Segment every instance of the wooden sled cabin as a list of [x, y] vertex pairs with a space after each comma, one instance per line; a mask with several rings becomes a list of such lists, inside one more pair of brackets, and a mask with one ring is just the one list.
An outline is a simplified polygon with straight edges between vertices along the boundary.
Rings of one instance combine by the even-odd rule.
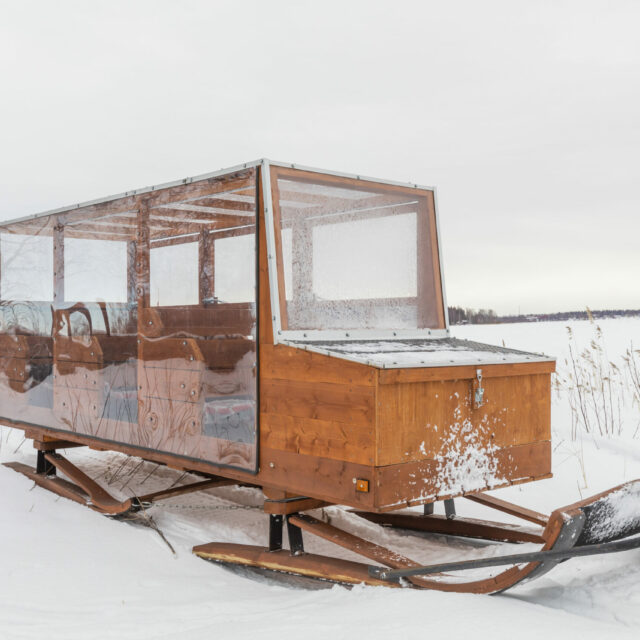
[[[2, 224], [0, 228], [0, 422], [23, 430], [37, 451], [35, 469], [18, 462], [5, 463], [46, 488], [107, 515], [134, 515], [158, 500], [231, 483], [262, 488], [269, 522], [268, 547], [216, 542], [194, 546], [194, 553], [208, 560], [330, 581], [493, 594], [540, 575], [567, 558], [638, 548], [640, 479], [558, 510], [547, 516], [482, 493], [489, 489], [550, 477], [550, 375], [556, 365], [551, 357], [454, 339], [449, 334], [434, 189], [333, 173], [262, 160], [192, 179], [139, 190]], [[512, 542], [538, 542], [540, 551], [425, 566], [304, 512], [332, 504], [356, 508], [354, 517], [397, 528]], [[206, 479], [119, 501], [57, 451], [75, 446], [117, 451], [202, 475]], [[452, 500], [459, 495], [534, 524], [537, 528], [458, 518]], [[303, 530], [373, 561], [374, 565], [304, 552]], [[510, 566], [485, 578], [456, 578], [453, 572]], [[445, 516], [434, 514], [434, 502], [444, 500]], [[423, 514], [401, 509], [424, 504]], [[289, 550], [282, 548], [286, 522]]]
[[55, 470], [43, 454], [76, 444], [138, 456], [173, 467], [264, 488], [268, 513], [289, 513], [329, 502], [378, 513], [551, 476], [550, 375], [554, 370], [554, 358], [451, 338], [449, 333], [435, 195], [432, 188], [340, 174], [262, 160], [196, 178], [191, 178], [3, 223], [0, 227], [0, 421], [25, 431], [40, 453], [37, 472], [50, 476]]

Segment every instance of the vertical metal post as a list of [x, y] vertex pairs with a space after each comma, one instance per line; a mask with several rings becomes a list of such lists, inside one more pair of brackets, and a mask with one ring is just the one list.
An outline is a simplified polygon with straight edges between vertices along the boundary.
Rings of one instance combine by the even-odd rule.
[[302, 532], [301, 528], [291, 523], [288, 515], [286, 519], [287, 523], [287, 530], [291, 555], [296, 556], [304, 553], [304, 548]]
[[282, 515], [270, 515], [269, 520], [269, 552], [282, 550], [283, 536], [283, 526], [284, 520]]
[[423, 506], [423, 515], [427, 516], [429, 515], [433, 515], [434, 511], [434, 503], [425, 503]]
[[456, 511], [454, 501], [454, 499], [448, 499], [444, 501], [446, 519], [454, 519], [456, 515]]
[[37, 456], [36, 473], [46, 476], [56, 476], [56, 467], [50, 462], [46, 459], [45, 455], [48, 453], [54, 453], [51, 451], [43, 451], [37, 450]]

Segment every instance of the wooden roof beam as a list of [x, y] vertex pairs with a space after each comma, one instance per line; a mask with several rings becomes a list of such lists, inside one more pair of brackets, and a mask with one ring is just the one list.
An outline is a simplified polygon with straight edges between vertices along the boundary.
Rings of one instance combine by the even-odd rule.
[[154, 211], [167, 209], [177, 211], [182, 211], [203, 213], [213, 215], [241, 216], [244, 217], [255, 217], [255, 207], [245, 207], [246, 203], [233, 203], [240, 206], [236, 207], [216, 206], [209, 206], [197, 205], [188, 203], [180, 204], [163, 205], [151, 211]]

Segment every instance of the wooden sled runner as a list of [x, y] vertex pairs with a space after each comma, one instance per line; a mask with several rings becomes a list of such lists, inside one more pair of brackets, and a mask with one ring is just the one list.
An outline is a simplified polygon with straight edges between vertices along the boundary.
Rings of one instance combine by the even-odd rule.
[[[38, 449], [36, 469], [9, 463], [39, 485], [106, 515], [126, 516], [164, 498], [234, 483], [263, 490], [271, 540], [266, 548], [211, 543], [194, 549], [201, 557], [342, 582], [493, 593], [540, 574], [567, 557], [633, 546], [637, 523], [623, 526], [612, 496], [637, 494], [636, 483], [553, 513], [551, 518], [492, 497], [487, 490], [551, 478], [551, 376], [556, 367], [554, 357], [458, 339], [450, 334], [434, 188], [300, 167], [264, 159], [201, 176], [138, 190], [0, 224], [0, 423], [23, 431]], [[465, 580], [443, 574], [493, 567], [460, 563], [429, 568], [310, 516], [310, 510], [339, 504], [372, 523], [414, 531], [541, 545], [541, 555], [499, 560], [512, 566], [488, 579]], [[190, 484], [120, 501], [59, 452], [74, 445], [132, 455], [204, 478]], [[464, 498], [523, 519], [523, 526], [459, 517], [453, 499]], [[366, 564], [305, 554], [302, 535], [314, 535], [365, 557]], [[445, 516], [432, 513], [436, 502], [445, 502]], [[290, 550], [281, 549], [286, 524]], [[423, 516], [404, 509], [424, 506]]]
[[[263, 569], [349, 584], [363, 583], [374, 586], [400, 586], [400, 580], [407, 586], [423, 589], [484, 594], [493, 594], [505, 591], [518, 584], [541, 576], [563, 561], [576, 557], [624, 551], [640, 547], [640, 479], [553, 512], [549, 518], [539, 538], [544, 543], [539, 551], [427, 566], [423, 566], [390, 550], [358, 537], [308, 515], [300, 514], [286, 516], [291, 550], [283, 551], [281, 535], [282, 520], [273, 520], [278, 516], [271, 516], [270, 531], [270, 546], [265, 548], [227, 543], [211, 543], [194, 547], [194, 553], [205, 559], [228, 564], [245, 565]], [[374, 565], [303, 553], [302, 531], [312, 534], [373, 561]], [[445, 527], [431, 515], [390, 515], [372, 518], [377, 522], [388, 522], [391, 526], [406, 525], [413, 529], [453, 533], [454, 527]], [[518, 534], [517, 529], [494, 523], [458, 521], [457, 535], [480, 538], [483, 525], [491, 535], [485, 539], [500, 539], [500, 528], [514, 541]], [[457, 578], [453, 572], [474, 570], [504, 566], [511, 567], [485, 578]], [[517, 512], [532, 513], [501, 501], [501, 505]], [[615, 516], [625, 513], [626, 517], [621, 520]], [[522, 534], [520, 541], [531, 540]], [[369, 519], [371, 514], [357, 513]], [[444, 522], [456, 522], [455, 517]]]

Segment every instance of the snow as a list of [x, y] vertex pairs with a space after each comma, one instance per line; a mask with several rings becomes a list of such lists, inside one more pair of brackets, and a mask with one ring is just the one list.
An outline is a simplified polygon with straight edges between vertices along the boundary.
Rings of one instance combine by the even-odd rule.
[[[517, 587], [505, 595], [492, 597], [366, 587], [350, 589], [337, 586], [324, 590], [294, 589], [257, 577], [234, 572], [191, 556], [191, 546], [214, 540], [264, 545], [267, 525], [258, 491], [246, 488], [226, 487], [167, 500], [148, 511], [177, 552], [175, 556], [152, 528], [112, 520], [45, 491], [10, 469], [0, 466], [0, 639], [117, 639], [283, 638], [395, 638], [434, 635], [450, 638], [567, 638], [637, 638], [640, 631], [640, 550], [564, 562], [539, 580]], [[571, 436], [571, 412], [566, 398], [553, 392], [554, 478], [493, 492], [544, 513], [640, 476], [640, 436], [632, 436], [637, 407], [627, 407], [627, 425], [615, 438], [579, 433], [574, 441]], [[502, 554], [515, 548], [432, 535], [427, 540], [381, 528], [334, 507], [324, 511], [333, 523], [424, 563]], [[179, 472], [115, 454], [71, 448], [66, 454], [118, 497], [150, 491], [188, 480]], [[566, 323], [534, 323], [530, 324], [454, 327], [455, 336], [557, 356], [560, 370], [568, 353]], [[640, 318], [600, 321], [610, 358], [620, 358], [632, 339], [640, 343]], [[0, 427], [0, 461], [35, 462], [34, 452], [19, 432]], [[613, 496], [611, 507], [628, 519], [640, 512], [637, 495], [623, 501]], [[518, 522], [459, 499], [458, 513]], [[571, 322], [576, 342], [585, 346], [592, 338], [594, 328], [589, 322]], [[333, 549], [327, 542], [307, 538], [309, 551], [327, 553]], [[519, 545], [516, 550], [535, 549], [536, 545]]]
[[437, 465], [436, 469], [437, 475], [436, 485], [437, 495], [444, 496], [473, 491], [506, 484], [505, 478], [498, 475], [498, 462], [494, 454], [499, 448], [484, 435], [487, 431], [487, 415], [475, 426], [469, 418], [463, 418], [460, 404], [454, 411], [453, 422], [450, 426], [441, 453], [436, 457]]
[[532, 361], [546, 361], [553, 359], [539, 353], [532, 353], [495, 346], [489, 348], [484, 344], [452, 338], [433, 339], [354, 341], [336, 341], [332, 342], [320, 341], [303, 342], [289, 341], [291, 345], [318, 351], [337, 357], [343, 357], [381, 368], [435, 367], [455, 365], [482, 365], [512, 363]]
[[602, 517], [592, 529], [590, 533], [593, 538], [612, 538], [618, 535], [623, 535], [626, 530], [640, 526], [640, 484], [627, 485], [605, 497], [602, 502]]

